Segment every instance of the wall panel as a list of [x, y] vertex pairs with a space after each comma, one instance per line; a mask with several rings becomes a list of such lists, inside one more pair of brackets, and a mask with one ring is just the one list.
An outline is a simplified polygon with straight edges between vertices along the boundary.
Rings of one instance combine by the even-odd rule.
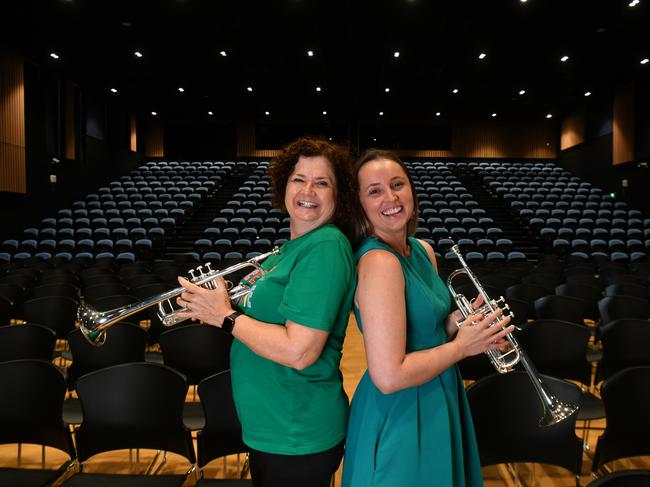
[[26, 193], [25, 127], [24, 73], [22, 57], [12, 52], [0, 50], [0, 191], [20, 193]]
[[563, 120], [561, 129], [560, 146], [560, 150], [565, 150], [585, 142], [585, 117], [583, 112], [570, 115]]
[[634, 94], [632, 85], [630, 84], [617, 89], [614, 101], [613, 114], [613, 125], [612, 129], [613, 141], [613, 153], [612, 162], [614, 166], [635, 160], [634, 146], [635, 129], [634, 118]]

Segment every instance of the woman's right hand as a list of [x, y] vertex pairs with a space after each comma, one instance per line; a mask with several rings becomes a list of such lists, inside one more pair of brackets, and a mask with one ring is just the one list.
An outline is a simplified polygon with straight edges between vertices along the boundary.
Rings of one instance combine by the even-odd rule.
[[[487, 352], [488, 350], [503, 349], [507, 344], [505, 336], [513, 331], [515, 327], [509, 324], [511, 318], [508, 316], [503, 316], [501, 309], [497, 308], [494, 312], [492, 312], [487, 315], [470, 315], [461, 325], [453, 342], [457, 345], [463, 358]], [[492, 326], [498, 316], [502, 320], [497, 324]]]

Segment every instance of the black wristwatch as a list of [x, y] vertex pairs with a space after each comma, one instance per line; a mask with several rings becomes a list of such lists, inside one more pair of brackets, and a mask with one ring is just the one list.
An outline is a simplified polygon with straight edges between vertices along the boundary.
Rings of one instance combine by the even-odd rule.
[[225, 317], [221, 325], [221, 329], [226, 332], [232, 335], [232, 331], [234, 327], [236, 318], [242, 314], [242, 313], [237, 311], [233, 311], [231, 314]]

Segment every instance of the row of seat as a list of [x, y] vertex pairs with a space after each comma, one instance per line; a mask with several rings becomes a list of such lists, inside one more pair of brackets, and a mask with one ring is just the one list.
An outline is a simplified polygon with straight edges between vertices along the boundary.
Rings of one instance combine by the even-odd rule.
[[[15, 360], [0, 363], [0, 381], [5, 407], [0, 415], [0, 439], [2, 443], [34, 443], [53, 447], [67, 454], [68, 459], [57, 469], [31, 469], [17, 468], [0, 470], [0, 482], [4, 485], [43, 485], [55, 482], [59, 485], [74, 486], [129, 482], [138, 485], [183, 485], [190, 477], [194, 465], [202, 469], [213, 460], [229, 454], [247, 451], [241, 440], [241, 430], [232, 400], [229, 370], [203, 380], [198, 389], [200, 404], [205, 412], [205, 425], [198, 436], [196, 452], [190, 431], [184, 424], [182, 412], [188, 389], [187, 378], [169, 367], [155, 363], [133, 362], [107, 367], [80, 377], [77, 383], [77, 394], [83, 409], [83, 422], [74, 429], [74, 441], [63, 419], [65, 380], [60, 371], [50, 362], [38, 360]], [[93, 473], [82, 470], [81, 465], [95, 455], [121, 449], [154, 449], [177, 454], [184, 458], [186, 465], [183, 472], [165, 471], [160, 475]], [[154, 457], [154, 465], [158, 470], [165, 464]], [[195, 485], [201, 485], [206, 481], [201, 478]]]

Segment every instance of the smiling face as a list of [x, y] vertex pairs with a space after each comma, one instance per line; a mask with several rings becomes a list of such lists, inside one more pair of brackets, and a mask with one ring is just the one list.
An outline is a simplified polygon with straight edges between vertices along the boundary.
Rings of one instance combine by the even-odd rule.
[[397, 162], [383, 158], [369, 161], [362, 166], [358, 172], [359, 192], [359, 198], [365, 214], [372, 228], [371, 234], [387, 242], [405, 240], [408, 233], [409, 221], [414, 217], [414, 200], [412, 188], [407, 175], [404, 170]]
[[291, 238], [294, 239], [331, 221], [335, 211], [336, 203], [336, 190], [335, 177], [328, 159], [322, 156], [306, 157], [301, 155], [288, 179], [285, 192], [284, 203], [290, 218]]

